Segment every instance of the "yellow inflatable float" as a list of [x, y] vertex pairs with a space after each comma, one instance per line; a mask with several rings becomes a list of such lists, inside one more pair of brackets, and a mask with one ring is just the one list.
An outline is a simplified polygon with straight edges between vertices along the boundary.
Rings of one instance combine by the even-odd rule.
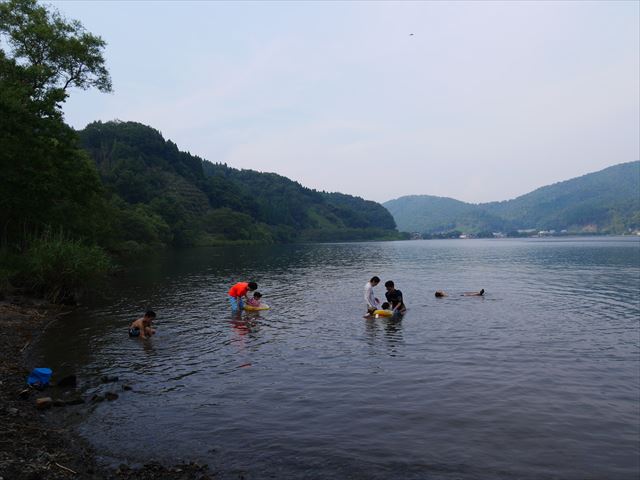
[[386, 309], [384, 310], [376, 310], [373, 312], [375, 317], [377, 318], [382, 317], [389, 317], [393, 316], [394, 311]]
[[267, 310], [271, 308], [268, 305], [264, 304], [258, 307], [248, 305], [244, 305], [243, 309], [246, 311], [258, 311]]

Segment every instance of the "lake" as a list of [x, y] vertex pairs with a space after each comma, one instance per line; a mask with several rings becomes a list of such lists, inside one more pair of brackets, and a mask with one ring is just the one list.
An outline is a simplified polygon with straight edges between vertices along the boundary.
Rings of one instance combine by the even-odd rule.
[[[640, 238], [593, 238], [458, 240], [291, 245], [183, 250], [148, 259], [112, 284], [82, 308], [47, 328], [34, 353], [57, 374], [76, 373], [88, 395], [116, 389], [120, 399], [84, 407], [78, 431], [96, 447], [104, 462], [137, 464], [155, 459], [167, 464], [183, 459], [207, 462], [220, 478], [245, 478], [454, 479], [637, 479], [640, 472]], [[383, 280], [375, 290], [379, 298], [384, 298], [384, 281], [391, 279], [403, 293], [408, 310], [403, 320], [364, 319], [363, 287], [374, 274]], [[254, 279], [272, 310], [231, 317], [226, 292], [232, 283]], [[128, 338], [127, 325], [149, 308], [156, 310], [158, 334], [149, 341]], [[119, 383], [100, 385], [101, 375], [118, 375]], [[461, 292], [486, 289], [485, 297], [462, 297]], [[437, 288], [450, 293], [448, 298], [434, 298]], [[121, 391], [123, 382], [133, 387], [133, 391]]]

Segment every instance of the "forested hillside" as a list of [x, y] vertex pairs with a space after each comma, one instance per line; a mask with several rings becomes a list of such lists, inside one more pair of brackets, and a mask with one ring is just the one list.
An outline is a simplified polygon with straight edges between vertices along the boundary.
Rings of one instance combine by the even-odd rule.
[[504, 223], [502, 219], [478, 209], [476, 205], [463, 202], [450, 198], [425, 195], [412, 195], [389, 201], [383, 204], [388, 209], [395, 219], [399, 229], [403, 231], [416, 232], [429, 234], [459, 231], [497, 231], [501, 229]]
[[65, 124], [62, 108], [72, 88], [111, 92], [111, 79], [104, 62], [105, 41], [85, 30], [79, 21], [65, 19], [54, 7], [39, 4], [36, 0], [7, 0], [0, 3], [0, 192], [0, 296], [14, 289], [43, 294], [53, 301], [72, 302], [86, 285], [113, 269], [114, 259], [164, 246], [204, 245], [398, 238], [393, 218], [381, 205], [351, 196], [313, 191], [279, 175], [230, 168], [225, 165], [212, 164], [183, 151], [152, 128], [132, 122], [92, 123], [79, 133]]
[[519, 229], [552, 230], [576, 233], [626, 233], [640, 228], [640, 160], [610, 167], [600, 171], [544, 187], [511, 200], [481, 204], [470, 204], [451, 199], [425, 195], [404, 197], [386, 202], [384, 206], [392, 213], [400, 230], [422, 233], [428, 235], [456, 232], [475, 234], [490, 234], [494, 232], [513, 232]]
[[277, 174], [235, 169], [222, 164], [214, 164], [180, 150], [173, 142], [164, 139], [158, 131], [137, 122], [94, 122], [79, 132], [81, 144], [95, 162], [104, 184], [111, 194], [111, 202], [125, 224], [138, 223], [134, 230], [123, 226], [119, 234], [127, 240], [188, 245], [207, 245], [231, 242], [275, 242], [353, 240], [397, 237], [394, 220], [387, 210], [377, 203], [344, 194], [318, 192]]
[[580, 231], [585, 228], [604, 232], [621, 233], [630, 228], [635, 229], [640, 227], [640, 160], [617, 165], [595, 172], [540, 188], [509, 201], [487, 203], [479, 205], [482, 209], [507, 221], [513, 222], [520, 228], [532, 228]]

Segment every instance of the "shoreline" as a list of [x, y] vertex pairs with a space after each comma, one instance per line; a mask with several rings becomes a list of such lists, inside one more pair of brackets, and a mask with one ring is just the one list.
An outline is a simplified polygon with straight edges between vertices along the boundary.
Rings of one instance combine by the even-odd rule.
[[154, 461], [136, 469], [123, 463], [115, 469], [98, 464], [96, 452], [88, 442], [77, 434], [67, 413], [60, 410], [82, 408], [78, 406], [53, 407], [43, 410], [36, 409], [36, 399], [50, 396], [48, 389], [42, 391], [27, 389], [26, 378], [31, 369], [39, 365], [30, 365], [33, 361], [30, 356], [33, 345], [44, 332], [49, 324], [59, 319], [69, 309], [37, 299], [16, 296], [0, 302], [0, 405], [0, 480], [68, 479], [73, 478], [85, 479], [178, 480], [209, 480], [215, 476], [206, 466], [195, 463], [185, 463], [166, 467]]

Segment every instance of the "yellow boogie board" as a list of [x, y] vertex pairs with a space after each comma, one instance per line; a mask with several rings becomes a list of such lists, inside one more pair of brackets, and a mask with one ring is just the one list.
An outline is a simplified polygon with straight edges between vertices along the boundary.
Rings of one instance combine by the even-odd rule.
[[376, 310], [372, 313], [377, 317], [389, 317], [393, 316], [393, 311], [391, 310]]
[[262, 306], [256, 307], [248, 305], [244, 305], [243, 309], [246, 311], [258, 311], [267, 310], [271, 308], [268, 305], [264, 304]]

